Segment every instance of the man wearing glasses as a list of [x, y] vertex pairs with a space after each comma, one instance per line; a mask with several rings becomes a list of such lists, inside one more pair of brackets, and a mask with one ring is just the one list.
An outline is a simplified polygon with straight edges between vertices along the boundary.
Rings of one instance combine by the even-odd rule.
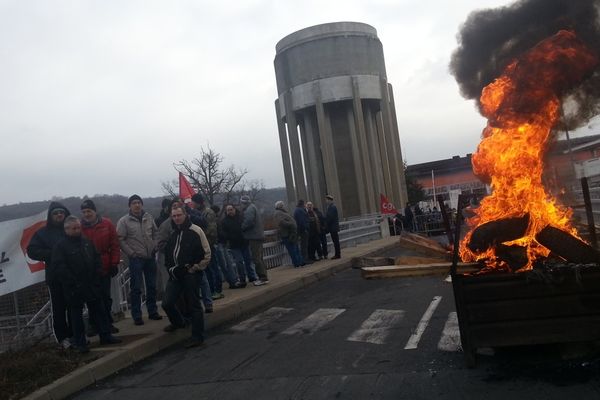
[[70, 215], [66, 207], [58, 202], [52, 202], [49, 207], [46, 226], [40, 229], [35, 233], [30, 242], [27, 249], [28, 256], [32, 259], [44, 262], [45, 266], [45, 279], [49, 289], [51, 301], [53, 321], [53, 328], [56, 340], [65, 348], [69, 348], [71, 344], [69, 339], [72, 337], [72, 331], [67, 318], [67, 303], [63, 291], [62, 284], [55, 271], [53, 271], [51, 265], [52, 251], [55, 244], [65, 237], [64, 224], [65, 218]]

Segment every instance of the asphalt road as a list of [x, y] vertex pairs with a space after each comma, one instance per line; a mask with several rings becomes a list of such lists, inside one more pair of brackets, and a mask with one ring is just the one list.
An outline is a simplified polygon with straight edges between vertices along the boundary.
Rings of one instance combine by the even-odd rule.
[[600, 358], [581, 357], [581, 347], [550, 346], [505, 349], [478, 356], [476, 369], [467, 369], [457, 342], [457, 328], [453, 319], [454, 305], [451, 285], [441, 276], [363, 281], [358, 270], [348, 270], [299, 292], [294, 293], [218, 331], [208, 332], [206, 347], [188, 350], [177, 347], [163, 352], [77, 395], [75, 399], [148, 400], [219, 399], [499, 399], [600, 399]]

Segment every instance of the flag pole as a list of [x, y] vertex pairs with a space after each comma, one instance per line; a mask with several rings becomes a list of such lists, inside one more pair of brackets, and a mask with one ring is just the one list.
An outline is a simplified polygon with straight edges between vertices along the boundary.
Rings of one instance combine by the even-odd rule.
[[433, 196], [433, 200], [432, 204], [435, 204], [436, 198], [437, 198], [436, 195], [435, 178], [434, 171], [432, 168], [431, 173], [432, 180]]

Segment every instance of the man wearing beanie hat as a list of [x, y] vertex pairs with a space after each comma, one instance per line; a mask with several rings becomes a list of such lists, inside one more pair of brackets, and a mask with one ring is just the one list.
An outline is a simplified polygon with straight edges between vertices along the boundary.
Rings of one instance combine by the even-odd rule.
[[156, 280], [157, 268], [155, 258], [157, 229], [152, 215], [143, 211], [143, 201], [139, 195], [135, 194], [129, 197], [129, 213], [118, 220], [117, 231], [121, 248], [129, 260], [130, 279], [131, 313], [135, 325], [143, 325], [141, 306], [141, 291], [142, 279], [146, 282], [146, 306], [150, 320], [157, 320], [163, 319], [157, 312], [156, 298]]
[[[100, 278], [102, 303], [107, 319], [111, 324], [111, 329], [112, 333], [117, 333], [118, 329], [112, 325], [113, 321], [112, 315], [111, 280], [118, 272], [118, 266], [120, 262], [120, 247], [117, 233], [114, 224], [107, 218], [101, 217], [97, 212], [94, 202], [90, 199], [85, 199], [80, 206], [82, 217], [81, 223], [82, 231], [82, 235], [91, 241], [94, 245], [101, 257], [102, 270]], [[93, 323], [94, 317], [90, 315], [90, 328], [88, 331], [88, 336], [92, 336], [96, 334], [97, 330]]]
[[56, 339], [64, 348], [68, 348], [71, 344], [69, 338], [72, 338], [72, 330], [67, 318], [67, 304], [62, 285], [62, 283], [56, 273], [52, 269], [52, 251], [54, 246], [66, 236], [64, 229], [64, 222], [66, 217], [70, 215], [68, 209], [62, 204], [58, 202], [52, 202], [48, 209], [46, 226], [38, 230], [33, 236], [27, 248], [27, 255], [34, 260], [43, 261], [45, 265], [45, 277], [50, 293], [54, 334]]

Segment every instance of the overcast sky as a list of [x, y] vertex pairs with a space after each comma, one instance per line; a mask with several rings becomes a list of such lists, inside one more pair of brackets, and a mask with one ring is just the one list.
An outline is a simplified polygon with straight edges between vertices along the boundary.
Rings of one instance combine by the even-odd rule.
[[0, 205], [62, 197], [104, 194], [155, 196], [162, 194], [161, 183], [176, 177], [172, 162], [196, 157], [200, 146], [209, 145], [225, 157], [225, 163], [249, 169], [249, 179], [262, 179], [267, 187], [284, 186], [273, 100], [277, 97], [273, 64], [276, 43], [286, 35], [306, 27], [327, 22], [358, 21], [375, 26], [384, 49], [388, 79], [393, 84], [403, 155], [410, 165], [474, 152], [485, 122], [470, 101], [461, 98], [455, 80], [448, 72], [449, 57], [456, 46], [456, 32], [471, 11], [511, 3], [503, 0], [340, 0], [269, 1], [257, 0], [215, 1], [39, 0], [0, 0], [0, 131], [2, 142], [0, 161]]

